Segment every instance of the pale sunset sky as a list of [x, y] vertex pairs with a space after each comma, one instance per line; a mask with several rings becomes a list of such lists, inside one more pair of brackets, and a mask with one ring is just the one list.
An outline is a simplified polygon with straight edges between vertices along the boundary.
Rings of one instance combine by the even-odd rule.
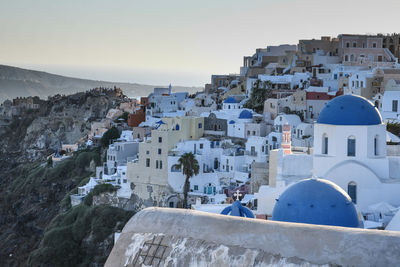
[[206, 0], [197, 1], [185, 0], [67, 0], [0, 0], [0, 64], [36, 69], [69, 76], [110, 81], [203, 86], [210, 78], [210, 74], [238, 73], [244, 56], [253, 54], [256, 48], [280, 44], [296, 44], [299, 39], [319, 38], [323, 36], [336, 36], [341, 33], [385, 33], [400, 32], [400, 0], [337, 0], [333, 1], [319, 0]]

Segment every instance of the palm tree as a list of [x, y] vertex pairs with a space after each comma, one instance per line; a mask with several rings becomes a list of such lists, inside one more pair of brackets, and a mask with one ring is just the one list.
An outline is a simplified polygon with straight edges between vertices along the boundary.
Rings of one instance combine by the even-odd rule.
[[190, 183], [189, 179], [195, 175], [199, 174], [199, 165], [193, 153], [189, 152], [190, 153], [185, 153], [179, 158], [178, 163], [178, 167], [186, 177], [184, 187], [183, 194], [184, 192], [184, 202], [183, 204], [184, 208], [187, 208], [187, 197], [190, 187]]

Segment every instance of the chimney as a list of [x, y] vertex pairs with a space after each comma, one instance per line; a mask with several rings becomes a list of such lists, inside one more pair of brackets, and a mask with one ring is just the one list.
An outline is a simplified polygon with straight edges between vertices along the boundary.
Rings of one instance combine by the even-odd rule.
[[282, 139], [281, 148], [282, 148], [285, 155], [293, 153], [291, 151], [291, 128], [289, 124], [285, 124], [284, 126], [283, 124]]

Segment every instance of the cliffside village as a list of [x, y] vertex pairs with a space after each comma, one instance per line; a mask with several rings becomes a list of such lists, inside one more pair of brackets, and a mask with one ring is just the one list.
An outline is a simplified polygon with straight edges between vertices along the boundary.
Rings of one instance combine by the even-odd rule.
[[[104, 133], [114, 126], [120, 131], [120, 138], [113, 140], [107, 150], [104, 166], [96, 167], [96, 175], [71, 198], [72, 205], [79, 204], [96, 185], [109, 182], [118, 189], [110, 198], [113, 205], [128, 208], [141, 209], [151, 206], [182, 208], [185, 177], [177, 164], [183, 153], [192, 152], [200, 165], [199, 173], [190, 179], [189, 204], [192, 209], [219, 213], [237, 199], [260, 219], [270, 219], [277, 198], [291, 185], [305, 178], [317, 177], [332, 181], [348, 193], [356, 207], [364, 228], [400, 230], [400, 138], [386, 129], [386, 123], [400, 123], [400, 34], [386, 35], [355, 35], [343, 34], [336, 37], [325, 37], [309, 40], [299, 40], [297, 45], [282, 45], [256, 49], [253, 55], [244, 57], [239, 74], [212, 75], [210, 83], [205, 85], [205, 90], [192, 95], [182, 92], [174, 92], [173, 88], [154, 88], [154, 92], [139, 99], [124, 99], [117, 108], [109, 110], [104, 120], [92, 122], [89, 134], [82, 141], [87, 146], [98, 146]], [[7, 117], [18, 114], [20, 108], [36, 109], [41, 101], [35, 97], [3, 102], [0, 121], [7, 124]], [[82, 147], [78, 144], [63, 144], [59, 149], [68, 152], [61, 157], [57, 152], [52, 157], [55, 164]], [[261, 105], [253, 104], [264, 91], [267, 97]], [[120, 117], [129, 113], [126, 121]]]

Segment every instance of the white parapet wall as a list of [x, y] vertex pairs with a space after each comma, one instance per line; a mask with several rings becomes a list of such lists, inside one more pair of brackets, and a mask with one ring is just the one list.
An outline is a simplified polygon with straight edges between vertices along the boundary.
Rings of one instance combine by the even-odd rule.
[[296, 265], [316, 266], [325, 265], [356, 266], [400, 266], [400, 232], [372, 230], [268, 221], [213, 214], [191, 210], [160, 208], [148, 208], [134, 215], [124, 228], [119, 238], [107, 260], [105, 266], [233, 266], [286, 266], [291, 264]]

